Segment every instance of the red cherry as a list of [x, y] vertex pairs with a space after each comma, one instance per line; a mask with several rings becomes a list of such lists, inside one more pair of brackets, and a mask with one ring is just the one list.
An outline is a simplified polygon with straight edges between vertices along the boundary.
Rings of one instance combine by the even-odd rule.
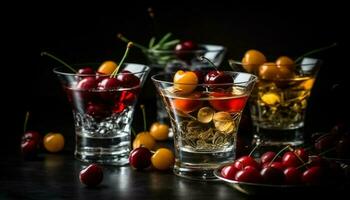
[[113, 112], [118, 114], [122, 112], [123, 112], [126, 107], [126, 105], [125, 104], [120, 102], [116, 102], [114, 106], [113, 107]]
[[242, 182], [255, 183], [260, 183], [262, 180], [262, 178], [258, 170], [255, 168], [251, 166], [247, 166], [242, 170], [238, 171], [235, 176], [235, 180], [238, 181]]
[[99, 165], [95, 164], [92, 164], [90, 165], [81, 171], [80, 170], [79, 178], [81, 183], [86, 185], [90, 187], [96, 186], [102, 182], [103, 178], [103, 171], [101, 167]]
[[194, 42], [190, 40], [187, 40], [183, 41], [175, 46], [175, 50], [178, 51], [190, 51], [198, 49], [198, 45]]
[[125, 88], [131, 88], [136, 87], [140, 85], [140, 79], [129, 71], [125, 70], [124, 70], [119, 74], [118, 73], [117, 78], [121, 86]]
[[282, 160], [282, 164], [286, 167], [297, 167], [303, 164], [295, 154], [295, 153], [290, 151], [288, 152], [287, 152], [283, 155]]
[[39, 149], [41, 141], [41, 137], [38, 132], [34, 131], [28, 131], [22, 136], [21, 147], [21, 151], [24, 157], [30, 158], [35, 156], [37, 153]]
[[198, 70], [197, 70], [192, 71], [196, 74], [198, 80], [198, 84], [203, 84], [204, 82], [204, 75], [202, 71]]
[[95, 89], [97, 85], [97, 82], [95, 78], [93, 77], [86, 77], [84, 78], [78, 82], [77, 87], [77, 89], [86, 90], [88, 90]]
[[198, 49], [198, 45], [192, 41], [191, 40], [187, 40], [180, 43], [175, 46], [175, 53], [179, 59], [183, 60], [187, 62], [189, 62], [195, 55], [192, 51], [196, 50]]
[[133, 92], [129, 91], [122, 91], [120, 96], [119, 101], [124, 103], [125, 104], [129, 105], [133, 104], [136, 100], [136, 96]]
[[297, 168], [293, 167], [289, 167], [283, 171], [285, 178], [285, 184], [290, 185], [296, 185], [301, 183], [301, 178], [302, 174], [301, 173]]
[[317, 139], [316, 139], [314, 147], [316, 147], [314, 148], [320, 152], [321, 152], [325, 151], [335, 146], [335, 145], [337, 141], [337, 136], [338, 135], [329, 133], [321, 136]]
[[111, 78], [107, 77], [109, 78], [104, 78], [100, 83], [99, 81], [98, 88], [100, 90], [109, 90], [118, 89], [116, 88], [120, 87], [120, 83], [118, 79], [114, 78]]
[[307, 162], [309, 159], [309, 155], [307, 151], [303, 148], [297, 148], [299, 149], [295, 149], [294, 152], [297, 156], [298, 156], [305, 162]]
[[[270, 163], [276, 155], [276, 153], [271, 151], [267, 151], [269, 152], [266, 152], [262, 155], [260, 159], [261, 159], [261, 163], [263, 164], [266, 163]], [[279, 158], [278, 158], [274, 161], [278, 161], [281, 159]]]
[[216, 110], [219, 111], [234, 112], [238, 112], [242, 111], [245, 106], [248, 96], [233, 97], [232, 93], [228, 92], [213, 92], [209, 95], [212, 96], [214, 100], [209, 100], [210, 105]]
[[95, 118], [96, 119], [101, 119], [110, 116], [111, 112], [111, 111], [110, 107], [104, 104], [92, 103], [90, 103], [87, 108], [86, 113], [91, 116]]
[[[233, 79], [232, 76], [222, 71], [214, 70], [213, 71], [209, 71], [206, 75], [204, 79], [204, 83], [209, 84], [220, 84], [229, 83], [233, 83]], [[226, 88], [230, 86], [216, 86], [219, 87]]]
[[320, 185], [322, 180], [323, 173], [321, 168], [317, 166], [313, 167], [312, 167], [304, 171], [302, 175], [302, 181], [304, 184], [313, 185]]
[[149, 149], [148, 149], [144, 147], [139, 147], [133, 150], [132, 150], [129, 156], [129, 162], [131, 166], [139, 170], [141, 170], [147, 168], [151, 165], [151, 160], [152, 154]]
[[81, 75], [95, 74], [94, 70], [90, 67], [84, 67], [86, 68], [82, 68], [78, 70], [78, 74]]
[[286, 169], [285, 168], [285, 166], [281, 163], [283, 162], [273, 162], [272, 164], [271, 162], [271, 166], [269, 163], [265, 163], [264, 162], [263, 167], [268, 167], [268, 166], [272, 167], [282, 170]]
[[262, 178], [264, 183], [269, 184], [280, 184], [284, 183], [284, 175], [282, 170], [281, 169], [269, 166], [264, 168], [263, 168], [260, 173], [260, 174]]
[[239, 170], [235, 167], [232, 165], [228, 165], [230, 166], [225, 166], [221, 171], [221, 175], [225, 178], [227, 179], [234, 180], [236, 174]]
[[243, 156], [238, 159], [233, 163], [234, 167], [236, 167], [238, 169], [242, 169], [248, 166], [251, 166], [255, 168], [255, 169], [259, 169], [260, 167], [258, 163], [255, 159], [250, 156]]

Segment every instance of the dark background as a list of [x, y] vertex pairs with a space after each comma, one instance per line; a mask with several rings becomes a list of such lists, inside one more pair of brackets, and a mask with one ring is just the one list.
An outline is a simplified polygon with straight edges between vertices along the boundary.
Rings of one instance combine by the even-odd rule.
[[[270, 4], [239, 1], [231, 3], [221, 3], [217, 1], [208, 4], [200, 2], [196, 5], [174, 1], [162, 4], [158, 3], [128, 2], [123, 3], [92, 5], [82, 4], [76, 5], [50, 2], [29, 8], [24, 4], [5, 7], [11, 14], [2, 17], [4, 29], [3, 49], [10, 54], [4, 54], [9, 63], [2, 67], [9, 76], [3, 77], [5, 90], [3, 109], [5, 130], [11, 130], [2, 134], [4, 143], [0, 148], [6, 152], [17, 152], [24, 119], [25, 112], [30, 110], [31, 114], [28, 128], [37, 130], [42, 134], [53, 131], [62, 132], [67, 138], [68, 150], [73, 142], [73, 121], [70, 107], [52, 70], [58, 64], [47, 57], [40, 57], [40, 51], [47, 51], [70, 63], [101, 62], [108, 59], [119, 61], [126, 45], [115, 37], [120, 32], [129, 38], [145, 45], [153, 34], [152, 22], [147, 13], [147, 8], [152, 5], [156, 14], [155, 22], [158, 36], [170, 31], [179, 39], [191, 39], [199, 43], [222, 44], [228, 48], [227, 58], [241, 59], [247, 49], [259, 49], [272, 61], [281, 55], [288, 55], [294, 58], [310, 50], [337, 42], [337, 47], [315, 55], [324, 61], [315, 85], [307, 115], [306, 126], [308, 133], [328, 130], [341, 119], [347, 122], [349, 110], [347, 93], [350, 91], [346, 80], [350, 60], [342, 49], [346, 49], [345, 40], [348, 33], [345, 29], [348, 23], [348, 15], [345, 10], [346, 6], [334, 1], [325, 3], [320, 2], [316, 4], [290, 1]], [[131, 51], [128, 62], [147, 63], [145, 58], [137, 48]], [[147, 91], [153, 91], [151, 84], [141, 94], [139, 102], [149, 104], [155, 98]], [[154, 112], [150, 109], [148, 122], [155, 120]], [[135, 124], [142, 119], [138, 111], [135, 116]], [[227, 65], [226, 59], [223, 65]]]

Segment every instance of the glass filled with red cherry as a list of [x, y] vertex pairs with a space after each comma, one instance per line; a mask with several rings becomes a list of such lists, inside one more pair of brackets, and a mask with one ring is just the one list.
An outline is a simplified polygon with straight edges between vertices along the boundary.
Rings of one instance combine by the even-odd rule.
[[77, 159], [88, 162], [117, 165], [123, 165], [128, 163], [128, 157], [130, 150], [131, 130], [131, 126], [135, 105], [141, 88], [149, 72], [149, 67], [140, 64], [126, 63], [121, 66], [119, 72], [115, 69], [113, 73], [102, 73], [108, 69], [114, 69], [115, 66], [109, 67], [104, 65], [110, 65], [110, 63], [103, 63], [96, 72], [93, 65], [86, 65], [76, 66], [76, 68], [80, 68], [76, 73], [64, 67], [54, 69], [54, 71], [59, 78], [72, 106], [75, 125], [76, 141], [75, 155]]

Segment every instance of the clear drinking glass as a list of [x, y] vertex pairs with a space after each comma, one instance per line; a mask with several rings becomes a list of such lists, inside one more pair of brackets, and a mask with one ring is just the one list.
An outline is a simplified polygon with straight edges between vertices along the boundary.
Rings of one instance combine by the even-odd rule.
[[297, 146], [304, 143], [304, 124], [305, 114], [309, 98], [321, 63], [320, 60], [309, 58], [304, 58], [301, 63], [297, 66], [296, 74], [292, 78], [282, 79], [265, 79], [260, 77], [252, 93], [250, 100], [250, 108], [253, 124], [255, 128], [254, 142], [263, 146], [283, 146], [288, 145]]
[[[207, 63], [203, 63], [199, 58], [200, 56], [204, 56], [214, 63], [216, 66], [220, 66], [224, 58], [226, 51], [226, 47], [220, 45], [206, 44], [199, 44], [198, 50], [179, 51], [171, 50], [156, 50], [150, 49], [142, 51], [146, 56], [149, 62], [149, 66], [151, 67], [154, 72], [153, 74], [164, 72], [175, 72], [178, 70], [205, 70], [212, 67]], [[168, 116], [161, 99], [157, 95], [157, 121], [166, 123], [170, 122]]]
[[[91, 162], [114, 165], [123, 165], [128, 163], [128, 158], [131, 147], [131, 124], [133, 119], [134, 109], [140, 90], [150, 70], [149, 66], [131, 63], [127, 63], [122, 66], [124, 70], [130, 71], [125, 73], [120, 73], [116, 76], [120, 81], [124, 78], [129, 78], [135, 82], [120, 84], [120, 87], [109, 89], [102, 89], [97, 86], [102, 80], [109, 77], [109, 75], [78, 75], [67, 70], [63, 67], [54, 69], [54, 72], [58, 77], [67, 95], [68, 99], [72, 106], [75, 128], [76, 138], [75, 145], [75, 157], [79, 160], [87, 162]], [[93, 89], [84, 89], [82, 85], [82, 80], [92, 79]], [[81, 65], [85, 67], [90, 65]]]
[[[194, 85], [173, 83], [174, 73], [160, 73], [151, 77], [164, 103], [169, 116], [174, 134], [175, 160], [174, 173], [183, 177], [200, 180], [205, 180], [216, 179], [212, 171], [222, 164], [232, 162], [235, 158], [236, 134], [243, 109], [254, 85], [257, 77], [251, 74], [235, 72], [224, 72], [232, 77], [233, 82], [224, 84], [202, 84]], [[183, 93], [180, 88], [190, 88], [195, 90], [189, 93]]]

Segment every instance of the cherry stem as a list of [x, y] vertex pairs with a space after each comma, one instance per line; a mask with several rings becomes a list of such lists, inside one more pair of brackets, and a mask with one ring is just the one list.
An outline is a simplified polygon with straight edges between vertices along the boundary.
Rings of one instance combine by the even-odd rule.
[[212, 61], [207, 58], [203, 56], [198, 57], [200, 58], [200, 61], [204, 61], [205, 59], [211, 66], [212, 64], [212, 68], [213, 66], [217, 72], [218, 71], [217, 67]]
[[[125, 37], [124, 37], [120, 32], [117, 36], [119, 39], [127, 43], [129, 43], [132, 41], [130, 40]], [[135, 42], [132, 42], [134, 46], [141, 49], [142, 50], [147, 51], [148, 49], [148, 48], [142, 45]]]
[[291, 148], [290, 147], [289, 145], [280, 150], [270, 162], [268, 166], [270, 166], [278, 157], [281, 153], [287, 149]]
[[72, 67], [62, 60], [49, 53], [45, 52], [41, 52], [40, 56], [41, 55], [42, 56], [46, 56], [50, 57], [59, 62], [68, 68], [75, 73], [77, 73], [77, 71]]
[[[331, 148], [325, 151], [318, 154], [318, 156], [321, 156], [332, 151], [336, 149], [336, 147], [332, 147], [334, 148]], [[311, 159], [310, 161], [306, 162], [305, 162], [301, 165], [298, 167], [296, 168], [299, 169], [313, 162], [312, 161]]]
[[115, 78], [120, 68], [124, 62], [126, 58], [128, 55], [130, 49], [133, 45], [132, 41], [131, 43], [130, 41], [127, 45], [127, 47], [123, 56], [117, 67], [112, 73], [110, 76], [110, 78]]
[[228, 62], [231, 63], [239, 65], [243, 65], [243, 63], [232, 59], [229, 59]]
[[259, 146], [259, 144], [257, 144], [251, 151], [248, 156], [251, 157], [251, 156]]
[[338, 45], [336, 44], [338, 43], [334, 43], [328, 46], [322, 47], [308, 52], [299, 57], [295, 60], [295, 63], [297, 63], [301, 61], [304, 57], [317, 53], [321, 51], [328, 50], [326, 49], [332, 48]]
[[140, 107], [142, 111], [143, 117], [144, 127], [144, 131], [147, 131], [146, 117], [145, 108], [143, 104], [141, 105], [140, 106]]
[[291, 147], [289, 147], [290, 151], [293, 152], [293, 153], [299, 160], [300, 161], [304, 164], [305, 164], [305, 162], [300, 156], [295, 153], [293, 148]]
[[134, 136], [136, 136], [137, 135], [133, 127], [131, 127], [131, 131]]
[[27, 129], [27, 125], [29, 118], [30, 113], [27, 111], [26, 114], [23, 128], [23, 132], [24, 134]]

